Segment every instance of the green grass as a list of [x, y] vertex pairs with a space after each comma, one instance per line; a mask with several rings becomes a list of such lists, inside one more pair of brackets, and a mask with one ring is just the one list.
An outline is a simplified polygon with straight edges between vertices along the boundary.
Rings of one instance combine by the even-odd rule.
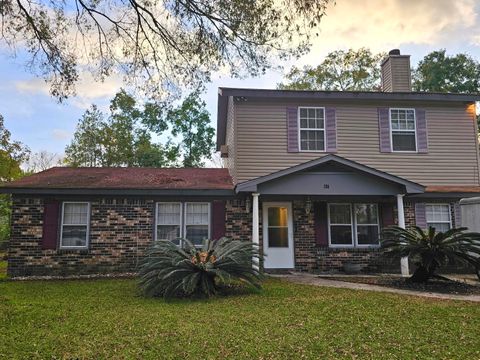
[[7, 261], [1, 261], [3, 253], [0, 253], [0, 280], [5, 279], [7, 276]]
[[0, 281], [0, 358], [10, 359], [79, 358], [102, 359], [106, 358], [121, 359], [285, 359], [308, 358], [409, 359], [414, 358], [431, 359], [480, 358], [480, 305], [473, 303], [435, 300], [382, 293], [366, 292], [291, 284], [280, 280], [267, 280], [263, 292], [203, 300], [166, 302], [160, 299], [145, 299], [138, 294], [134, 280], [86, 280], [82, 281], [34, 281], [24, 282]]

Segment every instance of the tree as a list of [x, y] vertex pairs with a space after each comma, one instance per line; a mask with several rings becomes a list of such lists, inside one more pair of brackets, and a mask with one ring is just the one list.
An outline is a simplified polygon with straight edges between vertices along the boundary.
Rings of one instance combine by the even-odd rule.
[[390, 255], [396, 257], [408, 257], [414, 261], [418, 266], [409, 281], [416, 282], [426, 282], [431, 278], [436, 276], [436, 272], [440, 266], [444, 265], [450, 261], [459, 261], [463, 263], [469, 264], [476, 268], [480, 278], [480, 233], [466, 232], [467, 228], [457, 228], [451, 229], [445, 232], [436, 232], [434, 227], [424, 230], [418, 227], [413, 227], [409, 229], [404, 229], [397, 226], [391, 226], [383, 230], [382, 235], [382, 247], [385, 251], [386, 255]]
[[369, 91], [378, 90], [380, 86], [381, 73], [380, 64], [386, 54], [372, 54], [371, 51], [365, 48], [357, 50], [350, 49], [347, 51], [340, 50], [329, 53], [321, 64], [315, 67], [309, 66], [304, 66], [303, 68], [293, 67], [285, 77], [285, 82], [278, 85], [278, 89], [307, 90], [331, 90], [354, 91]]
[[178, 147], [168, 141], [163, 145], [153, 143], [151, 134], [145, 124], [151, 124], [160, 134], [169, 127], [162, 118], [159, 106], [148, 102], [143, 108], [139, 107], [135, 99], [122, 89], [115, 96], [110, 105], [110, 113], [107, 117], [94, 105], [86, 111], [79, 122], [71, 144], [66, 147], [66, 163], [73, 166], [155, 166], [159, 167], [175, 165], [178, 154]]
[[46, 170], [54, 166], [60, 165], [62, 162], [62, 158], [56, 153], [51, 153], [45, 150], [41, 150], [41, 151], [31, 154], [26, 164], [27, 168], [27, 173], [34, 173]]
[[145, 88], [150, 94], [161, 95], [175, 93], [181, 85], [190, 85], [192, 89], [209, 80], [212, 72], [221, 69], [229, 70], [234, 77], [244, 74], [256, 75], [265, 71], [271, 64], [271, 57], [276, 56], [284, 58], [305, 53], [330, 0], [305, 1], [301, 0], [266, 0], [262, 1], [240, 0], [225, 1], [165, 0], [140, 1], [102, 0], [39, 1], [29, 0], [5, 0], [0, 3], [0, 28], [3, 41], [15, 50], [17, 46], [25, 47], [30, 55], [28, 64], [32, 70], [44, 77], [51, 86], [51, 93], [60, 100], [74, 93], [74, 87], [81, 71], [90, 71], [98, 79], [102, 79], [116, 72], [122, 74], [132, 83], [140, 83], [145, 79]]
[[[20, 178], [23, 174], [21, 167], [22, 163], [27, 160], [30, 152], [28, 148], [20, 142], [11, 140], [11, 134], [5, 127], [3, 118], [0, 114], [0, 184], [6, 182], [12, 181]], [[0, 247], [9, 236], [10, 230], [10, 222], [11, 206], [10, 197], [7, 195], [0, 195]]]
[[466, 54], [459, 54], [452, 56], [446, 55], [446, 49], [434, 51], [424, 57], [419, 63], [417, 67], [414, 71], [413, 87], [415, 91], [443, 92], [458, 93], [476, 93], [480, 91], [480, 63]]
[[201, 167], [205, 165], [204, 160], [210, 159], [214, 150], [214, 142], [213, 138], [215, 134], [214, 128], [210, 126], [210, 115], [205, 108], [205, 102], [200, 99], [198, 92], [193, 92], [177, 107], [167, 112], [166, 118], [172, 125], [172, 136], [182, 136], [182, 141], [180, 147], [183, 157], [183, 167]]

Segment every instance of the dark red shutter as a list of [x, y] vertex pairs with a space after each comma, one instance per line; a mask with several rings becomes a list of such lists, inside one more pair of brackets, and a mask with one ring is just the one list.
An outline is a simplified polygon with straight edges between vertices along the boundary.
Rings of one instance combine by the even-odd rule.
[[314, 202], [314, 224], [316, 244], [319, 246], [328, 246], [328, 225], [327, 204], [324, 202]]
[[59, 225], [60, 205], [59, 201], [52, 200], [48, 200], [44, 203], [43, 226], [42, 244], [42, 249], [56, 249], [57, 245]]
[[225, 201], [213, 201], [212, 204], [212, 237], [211, 235], [212, 240], [216, 240], [221, 238], [225, 236], [226, 231], [225, 226], [225, 221], [226, 211], [225, 207], [226, 203]]
[[394, 205], [390, 203], [381, 203], [380, 205], [381, 223], [383, 228], [393, 225], [395, 225], [394, 214]]

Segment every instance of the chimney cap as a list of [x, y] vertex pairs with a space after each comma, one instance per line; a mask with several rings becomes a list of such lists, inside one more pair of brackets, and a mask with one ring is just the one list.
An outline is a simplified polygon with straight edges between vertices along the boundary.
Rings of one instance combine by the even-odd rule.
[[401, 55], [400, 50], [398, 49], [393, 49], [391, 50], [390, 50], [388, 54], [391, 55]]

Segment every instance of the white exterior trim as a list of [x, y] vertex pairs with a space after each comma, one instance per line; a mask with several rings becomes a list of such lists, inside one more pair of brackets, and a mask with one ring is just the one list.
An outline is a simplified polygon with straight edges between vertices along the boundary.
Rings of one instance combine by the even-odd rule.
[[[90, 202], [80, 201], [63, 201], [62, 204], [61, 213], [60, 234], [59, 245], [59, 249], [65, 249], [63, 250], [72, 249], [88, 249], [90, 242], [90, 217], [91, 207]], [[63, 226], [86, 226], [86, 242], [85, 246], [66, 246], [62, 245], [63, 237]], [[78, 225], [70, 224], [64, 224], [64, 210], [65, 204], [87, 204], [87, 224], [76, 224]]]
[[[389, 108], [389, 127], [390, 145], [390, 149], [392, 153], [418, 153], [418, 146], [417, 125], [416, 112], [415, 108]], [[414, 117], [414, 129], [407, 130], [407, 129], [394, 129], [393, 130], [391, 120], [392, 122], [391, 114], [392, 110], [413, 111]], [[393, 147], [393, 131], [404, 132], [411, 132], [413, 131], [415, 138], [415, 150], [394, 150]]]
[[[184, 204], [183, 219], [183, 237], [186, 238], [187, 231], [186, 230], [187, 225], [194, 225], [192, 224], [188, 224], [186, 223], [187, 211], [187, 205], [190, 204], [207, 204], [208, 208], [208, 232], [207, 239], [211, 239], [211, 204], [212, 203], [203, 201], [204, 202], [195, 202], [189, 201], [191, 202], [185, 202]], [[194, 245], [197, 247], [201, 247], [203, 245]], [[198, 224], [201, 225], [207, 225], [205, 224]]]
[[449, 224], [449, 228], [452, 229], [452, 220], [451, 211], [452, 211], [451, 207], [449, 203], [425, 203], [425, 218], [427, 227], [429, 227], [429, 221], [428, 222], [426, 207], [429, 206], [439, 206], [439, 205], [448, 207], [448, 212], [449, 220], [447, 221], [435, 221], [430, 222], [430, 223]]
[[[297, 127], [298, 131], [297, 135], [298, 147], [299, 152], [327, 153], [326, 152], [327, 145], [326, 140], [326, 109], [325, 107], [303, 106], [299, 106], [297, 109]], [[301, 145], [301, 132], [302, 130], [309, 131], [307, 130], [318, 131], [323, 131], [324, 139], [324, 149], [322, 150], [302, 150]], [[323, 111], [324, 118], [323, 119], [324, 124], [323, 125], [323, 129], [321, 128], [301, 128], [300, 113], [301, 108], [302, 109], [322, 109]]]
[[182, 232], [183, 228], [182, 228], [183, 208], [183, 204], [180, 202], [167, 202], [161, 201], [163, 202], [156, 202], [155, 205], [155, 217], [154, 221], [155, 229], [154, 240], [158, 242], [158, 226], [164, 225], [162, 224], [158, 224], [158, 205], [161, 204], [176, 204], [180, 205], [179, 224], [178, 224], [180, 232], [179, 237], [182, 238]]

